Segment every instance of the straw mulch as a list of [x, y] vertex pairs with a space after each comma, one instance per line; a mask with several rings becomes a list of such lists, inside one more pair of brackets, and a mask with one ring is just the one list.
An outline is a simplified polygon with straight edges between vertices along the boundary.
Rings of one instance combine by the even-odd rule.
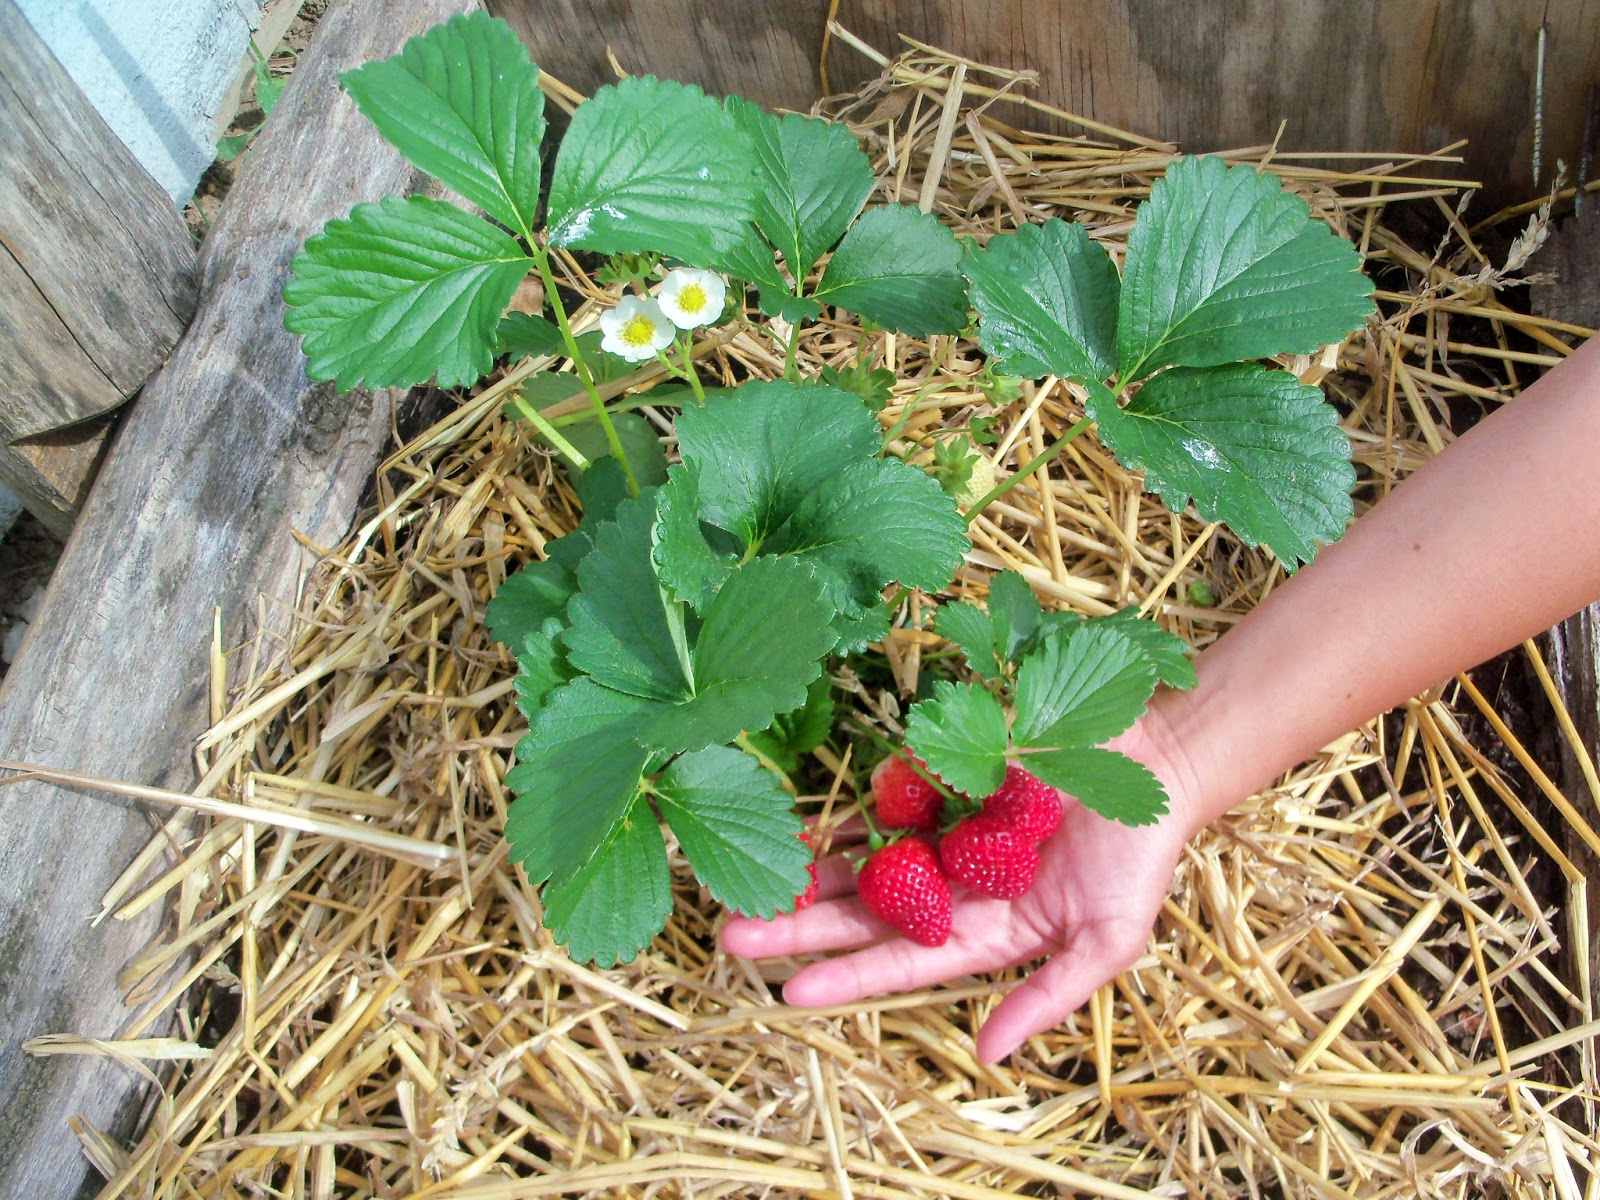
[[[858, 1196], [863, 1197], [1579, 1197], [1596, 1187], [1594, 1015], [1587, 969], [1565, 974], [1558, 947], [1587, 944], [1585, 882], [1562, 850], [1571, 834], [1598, 841], [1495, 709], [1500, 672], [1447, 683], [1330, 746], [1192, 845], [1145, 957], [1071, 1020], [996, 1069], [974, 1063], [972, 1033], [1011, 980], [992, 977], [830, 1012], [787, 1009], [772, 986], [790, 967], [733, 960], [715, 949], [720, 914], [682, 873], [668, 930], [632, 965], [604, 972], [570, 963], [539, 925], [539, 902], [505, 858], [503, 777], [523, 722], [512, 705], [511, 661], [481, 627], [485, 603], [503, 578], [576, 520], [567, 481], [499, 408], [516, 372], [458, 406], [385, 464], [376, 505], [344, 546], [323, 548], [291, 638], [217, 651], [217, 724], [198, 746], [203, 795], [227, 801], [196, 831], [180, 813], [106, 901], [113, 916], [169, 904], [167, 934], [126, 970], [127, 989], [177, 1017], [177, 1036], [158, 1041], [152, 1016], [111, 1044], [38, 1046], [56, 1052], [116, 1052], [157, 1080], [142, 1141], [130, 1152], [78, 1130], [111, 1179], [103, 1194], [202, 1197]], [[1584, 332], [1512, 312], [1500, 300], [1509, 281], [1456, 213], [1462, 187], [1440, 177], [1446, 156], [1393, 162], [1247, 147], [1229, 158], [1270, 165], [1365, 252], [1383, 315], [1345, 345], [1287, 365], [1324, 386], [1346, 414], [1368, 505], [1448, 442], [1453, 424], [1505, 401]], [[1052, 109], [1015, 103], [1027, 81], [919, 47], [861, 93], [824, 106], [857, 128], [882, 170], [882, 199], [919, 202], [974, 238], [1052, 213], [1083, 221], [1115, 252], [1173, 148], [1079, 122], [1082, 138], [1023, 133]], [[1174, 517], [1086, 438], [980, 520], [956, 593], [980, 598], [994, 569], [1019, 568], [1047, 602], [1093, 614], [1136, 603], [1200, 647], [1226, 630], [1284, 578], [1280, 566], [1190, 514]], [[805, 334], [804, 366], [853, 363], [861, 347], [901, 372], [896, 405], [916, 403], [908, 437], [995, 412], [977, 386], [982, 356], [956, 338], [923, 343], [831, 320]], [[862, 719], [889, 730], [938, 640], [925, 630], [928, 602], [911, 597], [884, 652], [889, 670], [839, 675]], [[1001, 476], [1081, 415], [1075, 389], [1049, 379], [999, 410]], [[782, 343], [747, 328], [704, 344], [704, 372], [729, 381], [781, 371]], [[843, 734], [816, 756], [804, 809], [833, 823], [850, 811], [855, 745]], [[1409, 246], [1388, 223], [1401, 198], [1444, 216], [1445, 244]], [[566, 264], [588, 322], [609, 294]], [[1535, 675], [1531, 721], [1552, 726], [1553, 686]], [[1208, 582], [1216, 604], [1194, 603], [1192, 582]]]

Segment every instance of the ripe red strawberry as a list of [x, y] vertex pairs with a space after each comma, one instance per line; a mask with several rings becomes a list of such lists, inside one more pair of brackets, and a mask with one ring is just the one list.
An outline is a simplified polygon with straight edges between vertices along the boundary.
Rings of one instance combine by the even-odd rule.
[[[910, 829], [922, 832], [935, 832], [940, 823], [943, 798], [934, 786], [915, 771], [905, 757], [896, 752], [883, 760], [873, 772], [871, 784], [875, 800], [878, 824], [885, 829]], [[917, 766], [927, 769], [917, 758]]]
[[926, 842], [914, 837], [894, 842], [878, 850], [868, 859], [857, 878], [858, 892], [869, 911], [921, 945], [940, 946], [949, 938], [952, 917], [950, 888], [935, 852]]
[[[811, 906], [817, 900], [819, 888], [816, 862], [812, 861], [808, 866], [810, 882], [807, 888], [796, 897], [794, 912], [798, 913]], [[797, 835], [808, 847], [812, 846], [811, 840], [807, 833], [802, 832]]]
[[1002, 899], [1017, 899], [1030, 888], [1039, 865], [1038, 845], [1021, 830], [995, 814], [982, 812], [962, 820], [940, 842], [939, 857], [946, 873], [951, 880], [983, 894]]
[[1008, 765], [1004, 782], [998, 790], [983, 801], [983, 811], [1008, 822], [1034, 842], [1040, 842], [1051, 836], [1059, 826], [1063, 812], [1060, 796], [1056, 789], [1044, 783], [1022, 768], [1013, 764]]

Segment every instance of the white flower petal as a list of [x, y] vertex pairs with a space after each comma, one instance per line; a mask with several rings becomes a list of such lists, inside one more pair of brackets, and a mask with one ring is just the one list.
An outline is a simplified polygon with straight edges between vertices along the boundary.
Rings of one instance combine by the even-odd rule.
[[601, 315], [600, 323], [603, 334], [601, 349], [629, 361], [642, 361], [671, 345], [674, 338], [674, 328], [655, 300], [628, 294], [622, 298], [615, 308]]
[[668, 273], [658, 296], [662, 311], [678, 328], [686, 330], [712, 323], [720, 317], [726, 297], [726, 282], [713, 271], [688, 268], [678, 268]]

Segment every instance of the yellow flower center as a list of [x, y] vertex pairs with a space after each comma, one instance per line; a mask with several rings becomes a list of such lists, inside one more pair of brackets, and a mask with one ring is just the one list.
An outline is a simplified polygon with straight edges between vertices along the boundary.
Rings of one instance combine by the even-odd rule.
[[644, 347], [652, 345], [655, 331], [653, 322], [645, 315], [640, 314], [629, 318], [623, 325], [620, 332], [621, 341], [632, 347]]
[[698, 313], [707, 306], [708, 298], [705, 288], [701, 284], [693, 283], [685, 286], [678, 292], [678, 305], [686, 313]]

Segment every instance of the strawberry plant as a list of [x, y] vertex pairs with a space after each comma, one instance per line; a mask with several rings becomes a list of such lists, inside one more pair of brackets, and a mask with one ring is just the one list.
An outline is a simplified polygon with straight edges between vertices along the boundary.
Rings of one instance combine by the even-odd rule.
[[[1257, 360], [1342, 339], [1372, 308], [1355, 253], [1269, 175], [1209, 159], [1181, 160], [1155, 187], [1132, 232], [1123, 269], [1079, 226], [1056, 219], [965, 245], [934, 217], [908, 205], [869, 204], [876, 185], [870, 163], [847, 128], [648, 77], [626, 78], [579, 105], [546, 173], [544, 98], [537, 69], [507, 25], [478, 13], [453, 19], [341, 79], [351, 98], [405, 157], [482, 212], [419, 196], [361, 205], [308, 241], [285, 292], [288, 328], [302, 335], [310, 374], [338, 385], [469, 387], [515, 357], [521, 383], [506, 410], [568, 467], [583, 519], [497, 589], [486, 622], [517, 660], [516, 699], [530, 726], [508, 774], [510, 851], [542, 893], [544, 922], [575, 957], [607, 964], [632, 958], [664, 925], [672, 901], [664, 824], [713, 898], [743, 913], [769, 918], [815, 896], [815, 872], [784, 775], [833, 733], [826, 665], [883, 640], [902, 592], [945, 589], [966, 552], [965, 523], [1090, 427], [1176, 511], [1189, 504], [1295, 567], [1338, 536], [1350, 511], [1350, 447], [1320, 392]], [[1183, 643], [1130, 612], [1093, 620], [1044, 611], [1019, 575], [995, 577], [986, 605], [943, 604], [934, 628], [963, 652], [968, 667], [910, 710], [905, 734], [919, 763], [898, 785], [920, 828], [937, 828], [948, 790], [990, 799], [948, 851], [956, 879], [1010, 896], [1060, 818], [1056, 786], [1110, 817], [1140, 824], [1163, 811], [1161, 785], [1139, 765], [1101, 746], [1136, 720], [1156, 685], [1193, 683]], [[1003, 404], [1030, 378], [1054, 375], [1081, 390], [1084, 418], [1041, 456], [993, 483], [993, 421], [936, 434], [932, 474], [897, 457], [911, 404], [885, 429], [895, 376], [871, 360], [803, 379], [796, 352], [802, 326], [831, 308], [918, 338], [974, 330], [989, 360], [976, 386]], [[858, 880], [868, 906], [930, 945], [949, 933], [951, 892], [937, 851], [913, 836], [877, 850]], [[692, 357], [697, 330], [741, 320], [784, 351], [782, 378], [707, 388]], [[624, 292], [589, 328], [576, 328], [558, 277], [584, 254], [604, 257], [593, 277]], [[655, 428], [632, 408], [676, 409], [670, 459]], [[683, 385], [644, 390], [639, 364], [664, 369]], [[1049, 788], [1007, 775], [1018, 759]]]

